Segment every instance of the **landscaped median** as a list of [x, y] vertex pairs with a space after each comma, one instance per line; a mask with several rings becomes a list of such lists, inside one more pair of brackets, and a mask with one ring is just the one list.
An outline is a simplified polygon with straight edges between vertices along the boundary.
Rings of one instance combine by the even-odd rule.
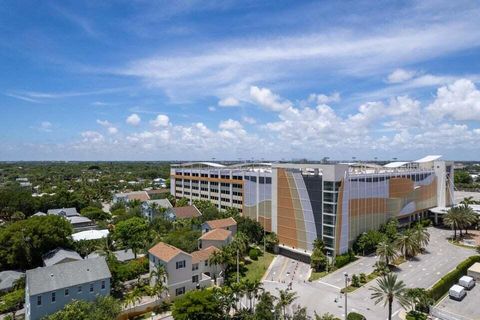
[[275, 256], [274, 254], [268, 252], [264, 252], [263, 255], [259, 256], [256, 260], [251, 260], [250, 259], [251, 263], [245, 265], [246, 271], [245, 275], [241, 278], [251, 281], [260, 281], [264, 274], [267, 270]]
[[469, 268], [475, 263], [480, 261], [480, 255], [476, 255], [468, 258], [462, 262], [453, 270], [444, 276], [438, 281], [429, 289], [429, 293], [432, 298], [437, 301], [441, 298], [447, 293], [451, 286], [457, 283], [460, 278], [467, 273], [468, 268]]

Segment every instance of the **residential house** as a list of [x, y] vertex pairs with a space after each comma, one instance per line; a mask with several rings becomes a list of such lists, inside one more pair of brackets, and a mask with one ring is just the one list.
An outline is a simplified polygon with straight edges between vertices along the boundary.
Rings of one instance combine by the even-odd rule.
[[11, 291], [14, 287], [16, 282], [20, 279], [25, 276], [25, 273], [17, 271], [11, 270], [6, 270], [8, 271], [4, 271], [0, 272], [0, 292], [6, 292]]
[[61, 309], [73, 300], [86, 300], [91, 301], [100, 296], [105, 296], [110, 294], [110, 286], [111, 274], [104, 257], [93, 259], [88, 259], [58, 264], [50, 266], [27, 270], [26, 275], [25, 306], [25, 320], [38, 320]]
[[174, 207], [167, 210], [166, 215], [167, 218], [173, 221], [179, 219], [192, 218], [201, 216], [201, 213], [194, 204], [189, 206], [179, 207]]
[[237, 223], [234, 218], [230, 217], [227, 218], [207, 221], [202, 224], [202, 233], [205, 233], [215, 229], [222, 229], [227, 230], [232, 232], [232, 236], [236, 235], [237, 227]]
[[55, 215], [63, 217], [69, 221], [73, 228], [75, 232], [94, 229], [96, 227], [93, 221], [86, 217], [82, 216], [77, 212], [76, 208], [63, 208], [59, 209], [49, 209], [47, 212], [48, 215]]
[[82, 258], [76, 251], [63, 249], [64, 248], [57, 248], [55, 249], [50, 251], [42, 256], [44, 266], [50, 266], [62, 263], [65, 263], [75, 261], [82, 260]]
[[[173, 246], [160, 242], [149, 250], [149, 268], [150, 272], [156, 271], [161, 265], [167, 273], [161, 280], [168, 289], [168, 293], [171, 298], [181, 295], [190, 290], [200, 287], [208, 287], [214, 284], [211, 275], [217, 275], [221, 270], [221, 266], [209, 266], [208, 259], [215, 249], [211, 248], [194, 252], [189, 254]], [[156, 281], [154, 278], [152, 281]]]
[[227, 230], [223, 229], [214, 229], [207, 232], [202, 235], [199, 239], [198, 245], [199, 249], [206, 248], [212, 246], [220, 249], [221, 248], [229, 244], [233, 239], [232, 235], [232, 231]]
[[141, 202], [150, 200], [150, 197], [146, 191], [137, 191], [133, 192], [123, 193], [118, 193], [114, 194], [112, 202], [115, 204], [116, 203], [127, 203], [131, 201], [137, 200]]
[[163, 208], [167, 210], [173, 208], [173, 206], [168, 199], [159, 199], [155, 200], [149, 200], [142, 202], [141, 211], [142, 211], [142, 215], [149, 219], [150, 220], [152, 220], [157, 212], [158, 208]]

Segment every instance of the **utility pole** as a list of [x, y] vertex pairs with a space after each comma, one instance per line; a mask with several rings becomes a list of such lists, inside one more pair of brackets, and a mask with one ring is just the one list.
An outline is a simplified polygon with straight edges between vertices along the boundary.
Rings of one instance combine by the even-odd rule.
[[239, 251], [237, 248], [237, 262], [236, 260], [237, 264], [237, 283], [239, 283]]
[[348, 273], [345, 272], [344, 274], [345, 280], [345, 290], [344, 294], [345, 300], [345, 320], [347, 317], [348, 312], [347, 303], [347, 295], [348, 279]]

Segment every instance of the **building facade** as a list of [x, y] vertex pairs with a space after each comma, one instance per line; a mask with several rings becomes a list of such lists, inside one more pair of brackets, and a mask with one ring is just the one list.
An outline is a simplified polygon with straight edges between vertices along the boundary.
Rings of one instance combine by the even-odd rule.
[[413, 162], [395, 162], [382, 166], [374, 164], [296, 164], [280, 163], [271, 165], [267, 164], [256, 164], [229, 166], [207, 163], [191, 163], [171, 167], [171, 191], [177, 198], [200, 199], [212, 201], [222, 210], [230, 206], [238, 209], [244, 215], [260, 222], [267, 231], [274, 231], [278, 236], [281, 250], [309, 254], [313, 249], [313, 241], [318, 238], [323, 240], [328, 250], [335, 255], [347, 252], [359, 235], [366, 231], [378, 228], [390, 219], [395, 218], [402, 224], [427, 216], [430, 209], [438, 206], [445, 207], [453, 205], [453, 163], [439, 160], [440, 156], [428, 156]]

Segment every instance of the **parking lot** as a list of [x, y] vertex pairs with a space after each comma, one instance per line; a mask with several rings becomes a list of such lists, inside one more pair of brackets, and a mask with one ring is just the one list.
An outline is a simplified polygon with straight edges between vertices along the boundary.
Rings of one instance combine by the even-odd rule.
[[467, 291], [467, 295], [460, 301], [452, 300], [448, 295], [442, 299], [438, 305], [434, 309], [433, 314], [443, 319], [474, 320], [480, 319], [480, 310], [479, 306], [480, 300], [480, 286], [477, 282], [476, 286], [469, 291]]
[[[344, 297], [339, 291], [344, 285], [344, 271], [350, 274], [369, 273], [373, 271], [372, 267], [377, 257], [363, 257], [351, 264], [315, 282], [303, 281], [308, 278], [307, 273], [308, 265], [295, 262], [285, 257], [279, 257], [274, 263], [264, 281], [264, 288], [274, 294], [278, 294], [278, 289], [286, 289], [290, 282], [292, 282], [292, 289], [297, 293], [298, 297], [295, 304], [307, 307], [311, 316], [315, 311], [320, 314], [328, 312], [340, 317], [344, 317]], [[472, 250], [452, 245], [447, 240], [452, 231], [435, 228], [428, 228], [432, 238], [426, 252], [400, 265], [395, 271], [400, 279], [410, 288], [418, 287], [427, 288], [431, 286], [443, 276], [457, 266], [462, 261], [471, 255], [476, 253]], [[348, 312], [356, 311], [363, 314], [368, 320], [385, 320], [387, 316], [387, 311], [382, 304], [376, 306], [370, 298], [371, 294], [368, 288], [377, 284], [374, 280], [365, 286], [358, 289], [348, 295]], [[401, 307], [395, 303], [393, 309], [393, 319], [399, 319], [398, 317]], [[296, 268], [296, 273], [292, 272]]]

